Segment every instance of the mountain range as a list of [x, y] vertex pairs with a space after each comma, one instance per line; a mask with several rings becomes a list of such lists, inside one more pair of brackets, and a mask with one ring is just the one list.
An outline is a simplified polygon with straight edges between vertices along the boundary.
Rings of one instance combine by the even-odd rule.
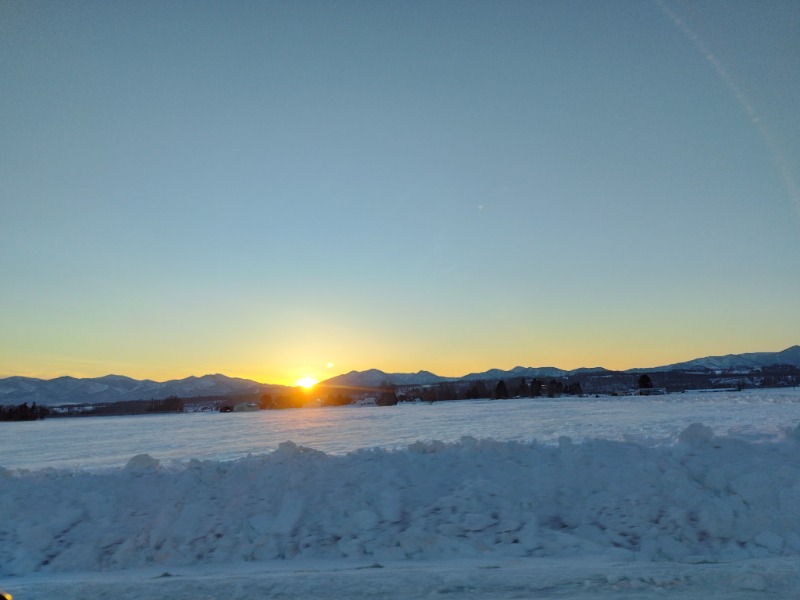
[[[554, 367], [526, 367], [518, 366], [510, 370], [492, 369], [483, 372], [471, 373], [462, 377], [442, 377], [427, 371], [420, 371], [416, 373], [388, 373], [375, 369], [364, 371], [352, 371], [324, 381], [323, 385], [334, 387], [377, 387], [385, 384], [394, 385], [423, 385], [447, 382], [510, 379], [519, 377], [530, 378], [562, 378], [587, 373], [607, 371], [604, 367], [583, 368], [565, 370]], [[800, 345], [796, 345], [779, 352], [768, 352], [748, 353], [736, 355], [712, 356], [674, 364], [648, 368], [636, 368], [623, 371], [627, 373], [648, 373], [676, 371], [711, 371], [752, 370], [779, 364], [800, 367]]]
[[[66, 376], [48, 380], [18, 376], [0, 379], [0, 405], [15, 405], [36, 402], [41, 405], [91, 404], [132, 400], [164, 399], [174, 395], [183, 398], [230, 396], [250, 394], [273, 393], [286, 387], [216, 374], [162, 382], [135, 379], [118, 375], [111, 375], [95, 378], [77, 378]], [[320, 385], [328, 387], [371, 388], [386, 385], [427, 385], [446, 382], [510, 379], [519, 377], [532, 378], [562, 378], [580, 374], [606, 371], [601, 367], [565, 370], [554, 367], [518, 367], [508, 370], [493, 369], [460, 377], [443, 377], [427, 371], [412, 373], [387, 373], [376, 369], [353, 371], [323, 381]], [[800, 368], [800, 344], [779, 352], [763, 352], [707, 357], [658, 367], [629, 369], [626, 373], [650, 373], [676, 371], [750, 371], [775, 365], [789, 365]]]
[[737, 369], [753, 369], [780, 364], [800, 367], [800, 345], [795, 345], [779, 352], [765, 352], [747, 353], [735, 355], [731, 354], [722, 356], [712, 356], [649, 369], [632, 369], [628, 372], [636, 373], [641, 372], [653, 372], [698, 370], [705, 369], [713, 371], [727, 371]]
[[0, 380], [0, 405], [17, 405], [24, 402], [45, 405], [90, 404], [135, 400], [163, 399], [172, 396], [177, 396], [182, 398], [238, 395], [262, 393], [272, 388], [280, 388], [285, 387], [258, 383], [247, 379], [233, 378], [220, 374], [212, 374], [199, 377], [191, 376], [184, 379], [161, 382], [150, 380], [138, 380], [125, 376], [111, 375], [95, 378], [77, 378], [66, 376], [48, 380], [25, 377], [11, 377]]

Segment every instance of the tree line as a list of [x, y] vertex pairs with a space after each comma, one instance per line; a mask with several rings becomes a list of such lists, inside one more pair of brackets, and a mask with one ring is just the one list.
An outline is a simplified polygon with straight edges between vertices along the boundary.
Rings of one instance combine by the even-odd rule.
[[0, 421], [31, 421], [43, 419], [48, 416], [50, 412], [48, 408], [40, 406], [34, 401], [30, 407], [25, 403], [15, 406], [0, 406]]
[[331, 391], [323, 395], [319, 393], [319, 390], [307, 390], [303, 388], [294, 388], [275, 395], [268, 393], [263, 394], [258, 401], [259, 408], [263, 410], [274, 409], [302, 408], [312, 406], [342, 406], [352, 404], [354, 400], [352, 395], [343, 390], [335, 391]]
[[426, 402], [483, 399], [534, 398], [543, 397], [556, 398], [563, 395], [580, 396], [584, 394], [583, 387], [579, 381], [565, 381], [556, 379], [522, 378], [513, 378], [508, 380], [482, 380], [467, 382], [443, 382], [436, 384], [424, 386], [383, 386], [394, 390], [400, 402], [420, 400]]

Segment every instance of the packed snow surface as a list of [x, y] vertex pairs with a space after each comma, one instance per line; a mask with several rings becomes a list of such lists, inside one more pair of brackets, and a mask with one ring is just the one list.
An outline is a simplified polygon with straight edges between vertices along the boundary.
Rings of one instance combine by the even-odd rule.
[[614, 597], [622, 591], [637, 593], [636, 597], [750, 598], [758, 593], [787, 598], [800, 592], [800, 427], [796, 423], [758, 435], [740, 423], [748, 435], [718, 435], [708, 426], [693, 422], [668, 441], [609, 439], [499, 441], [466, 436], [454, 441], [420, 441], [393, 448], [366, 448], [338, 454], [316, 450], [286, 440], [271, 451], [230, 460], [163, 460], [147, 452], [129, 458], [123, 467], [98, 469], [0, 469], [0, 586], [20, 598], [121, 598], [390, 597]]
[[174, 460], [202, 459], [227, 460], [274, 451], [280, 443], [290, 440], [299, 445], [337, 455], [368, 448], [402, 449], [418, 441], [457, 442], [461, 437], [554, 444], [564, 435], [576, 442], [596, 438], [654, 444], [674, 442], [681, 431], [694, 422], [704, 423], [716, 434], [748, 440], [779, 438], [787, 424], [800, 423], [800, 390], [782, 389], [727, 393], [674, 394], [655, 397], [547, 398], [498, 401], [486, 400], [408, 404], [382, 408], [372, 407], [317, 408], [239, 413], [206, 413], [52, 419], [25, 423], [0, 423], [0, 467], [34, 469], [49, 467], [98, 470], [121, 467], [134, 455], [148, 453], [166, 464]]

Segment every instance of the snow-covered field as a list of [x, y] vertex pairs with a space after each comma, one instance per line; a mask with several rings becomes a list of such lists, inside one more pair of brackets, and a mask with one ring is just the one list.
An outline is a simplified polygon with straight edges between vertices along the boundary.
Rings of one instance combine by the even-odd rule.
[[413, 598], [458, 597], [493, 598], [786, 598], [800, 595], [800, 390], [767, 390], [740, 394], [677, 395], [650, 399], [599, 399], [455, 403], [389, 408], [329, 409], [241, 414], [75, 419], [3, 424], [0, 433], [0, 587], [18, 598]]
[[17, 469], [70, 468], [97, 470], [124, 466], [132, 456], [147, 452], [164, 463], [192, 459], [228, 460], [276, 450], [285, 440], [336, 455], [367, 448], [399, 449], [419, 441], [456, 442], [463, 436], [502, 441], [557, 443], [560, 437], [569, 436], [574, 442], [596, 438], [652, 444], [673, 442], [688, 425], [698, 422], [711, 427], [715, 434], [747, 439], [773, 439], [788, 425], [800, 423], [800, 390], [776, 389], [735, 393], [678, 394], [653, 397], [527, 399], [500, 401], [470, 401], [427, 404], [405, 404], [384, 408], [349, 407], [240, 413], [208, 413], [57, 419], [25, 423], [0, 423], [0, 466]]

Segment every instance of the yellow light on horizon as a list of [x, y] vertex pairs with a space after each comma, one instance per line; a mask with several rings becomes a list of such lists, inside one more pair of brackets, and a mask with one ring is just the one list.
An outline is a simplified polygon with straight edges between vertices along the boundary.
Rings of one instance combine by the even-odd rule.
[[309, 376], [306, 376], [301, 378], [296, 381], [296, 385], [308, 389], [312, 387], [319, 382], [315, 379]]

